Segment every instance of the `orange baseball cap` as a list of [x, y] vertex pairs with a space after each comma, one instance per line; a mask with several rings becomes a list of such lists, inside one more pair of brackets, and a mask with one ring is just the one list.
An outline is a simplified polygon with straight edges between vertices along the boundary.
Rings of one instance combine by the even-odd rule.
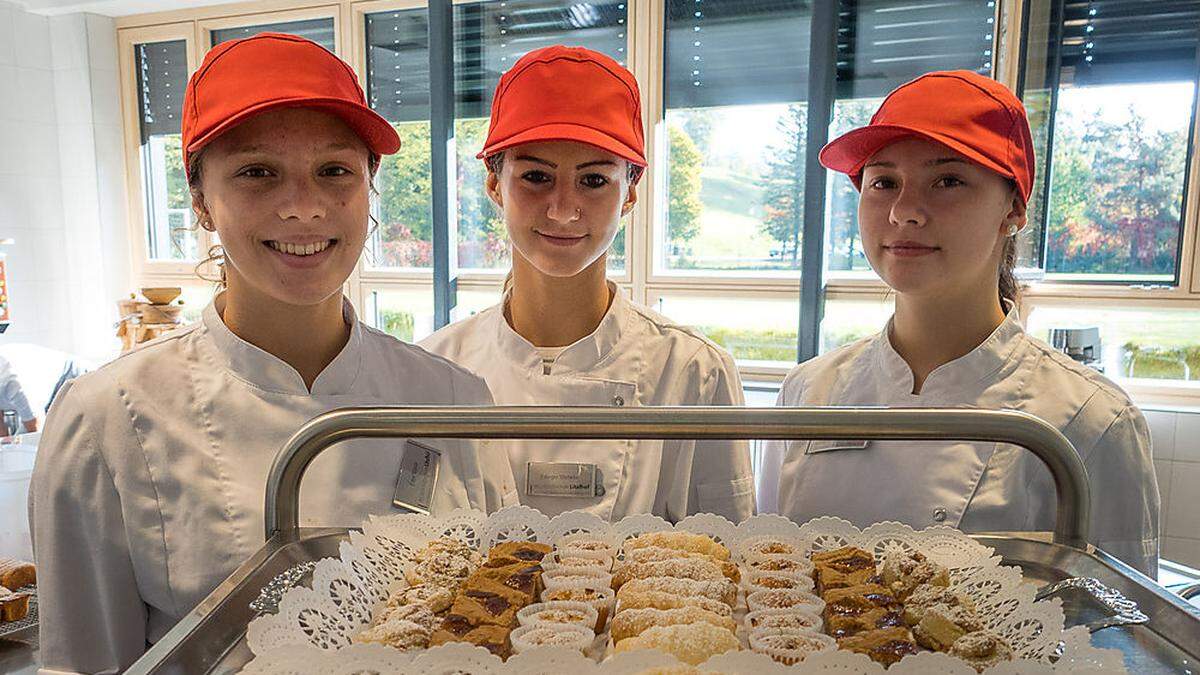
[[364, 94], [352, 69], [329, 51], [312, 41], [292, 35], [276, 33], [263, 33], [251, 37], [225, 42], [212, 49], [189, 81], [184, 96], [182, 127], [183, 160], [186, 168], [190, 156], [222, 134], [256, 114], [283, 107], [301, 107], [318, 109], [338, 116], [358, 134], [371, 151], [377, 155], [392, 154], [400, 148], [400, 139], [392, 125], [368, 107]]
[[860, 191], [864, 164], [882, 148], [904, 138], [920, 137], [942, 144], [978, 164], [1016, 182], [1025, 200], [1031, 195], [1035, 173], [1035, 156], [1027, 114], [1020, 100], [1006, 87], [992, 79], [970, 71], [941, 71], [926, 74], [900, 86], [889, 94], [867, 126], [850, 131], [827, 144], [820, 152], [820, 161], [826, 167], [848, 175]]
[[501, 77], [493, 98], [488, 136], [477, 158], [482, 159], [513, 146], [540, 141], [573, 141], [585, 143], [612, 153], [642, 167], [646, 166], [639, 88], [632, 73], [608, 56], [590, 49], [557, 45], [528, 52]]

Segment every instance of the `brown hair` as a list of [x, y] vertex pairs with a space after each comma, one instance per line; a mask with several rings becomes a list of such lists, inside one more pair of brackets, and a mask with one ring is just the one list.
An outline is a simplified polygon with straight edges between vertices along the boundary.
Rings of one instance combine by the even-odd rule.
[[[227, 284], [224, 249], [219, 243], [210, 247], [207, 257], [196, 265], [193, 272], [201, 279], [215, 284], [224, 289]], [[186, 173], [190, 193], [193, 197], [200, 196], [203, 201], [201, 184], [202, 178], [202, 160], [205, 150], [202, 148], [190, 155]], [[368, 164], [370, 180], [369, 188], [372, 195], [378, 195], [373, 180], [381, 164], [381, 157], [371, 151]], [[218, 269], [218, 276], [214, 278], [206, 276], [201, 270], [210, 263], [214, 263]], [[372, 224], [372, 232], [377, 228], [379, 224], [375, 217], [368, 212], [368, 217]]]
[[[1014, 304], [1019, 304], [1022, 288], [1015, 274], [1018, 253], [1017, 244], [1017, 235], [1006, 236], [1000, 260], [998, 291], [1001, 307], [1007, 314], [1006, 300]], [[1015, 195], [1019, 193], [1019, 188], [1015, 180], [1009, 179], [1009, 184]]]

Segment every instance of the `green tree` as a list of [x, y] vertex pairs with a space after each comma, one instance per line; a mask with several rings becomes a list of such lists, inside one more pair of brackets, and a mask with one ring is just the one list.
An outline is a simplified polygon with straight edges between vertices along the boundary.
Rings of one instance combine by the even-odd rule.
[[668, 221], [669, 237], [673, 244], [681, 244], [691, 241], [698, 234], [702, 207], [700, 198], [702, 163], [703, 158], [688, 132], [679, 126], [671, 125], [668, 129], [670, 148]]
[[165, 163], [167, 194], [167, 209], [189, 209], [191, 201], [182, 159], [182, 144], [180, 135], [169, 135], [164, 138]]
[[429, 161], [430, 131], [428, 122], [407, 122], [394, 125], [401, 139], [401, 148], [397, 153], [383, 157], [376, 182], [379, 192], [379, 238], [382, 257], [378, 264], [401, 267], [431, 265], [431, 170]]
[[764, 178], [762, 231], [781, 244], [781, 257], [790, 257], [792, 267], [797, 267], [802, 233], [805, 178], [806, 107], [799, 104], [791, 104], [776, 124], [783, 140], [779, 144], [768, 148], [768, 167]]

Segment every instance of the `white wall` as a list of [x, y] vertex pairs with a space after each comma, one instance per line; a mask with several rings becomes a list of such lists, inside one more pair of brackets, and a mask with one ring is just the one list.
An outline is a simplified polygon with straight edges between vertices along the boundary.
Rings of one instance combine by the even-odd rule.
[[1152, 435], [1154, 461], [1161, 497], [1162, 557], [1200, 569], [1200, 411], [1144, 410]]
[[0, 238], [12, 237], [17, 243], [7, 248], [12, 324], [0, 341], [31, 342], [100, 360], [112, 355], [116, 346], [112, 326], [116, 317], [115, 300], [129, 291], [130, 265], [125, 209], [124, 172], [115, 27], [110, 18], [84, 14], [49, 17], [28, 13], [17, 6], [0, 0], [0, 99], [7, 103], [0, 107]]

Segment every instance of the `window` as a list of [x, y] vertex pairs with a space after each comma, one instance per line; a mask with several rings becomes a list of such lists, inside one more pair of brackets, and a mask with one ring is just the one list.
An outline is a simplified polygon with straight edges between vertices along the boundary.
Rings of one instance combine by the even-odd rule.
[[821, 343], [820, 348], [822, 353], [833, 350], [882, 331], [894, 310], [894, 297], [889, 293], [880, 297], [834, 298], [827, 300], [821, 326]]
[[[411, 287], [373, 290], [366, 295], [366, 308], [360, 317], [364, 321], [402, 341], [417, 342], [434, 333], [434, 310], [432, 289], [427, 286]], [[456, 309], [457, 319], [466, 318], [497, 303], [500, 297], [498, 289], [486, 290], [459, 290]]]
[[326, 48], [331, 52], [335, 52], [335, 30], [333, 18], [319, 18], [317, 19], [291, 21], [225, 28], [219, 28], [211, 31], [211, 44], [215, 46], [229, 40], [245, 38], [265, 32], [285, 33], [299, 36], [310, 40]]
[[1196, 52], [1200, 39], [1200, 3], [1133, 3], [1110, 0], [1034, 2], [1026, 60], [1025, 99], [1031, 110], [1041, 166], [1031, 211], [1045, 237], [1041, 262], [1049, 280], [1175, 284], [1179, 283], [1186, 189], [1197, 73]]
[[[485, 141], [490, 115], [491, 97], [501, 75], [527, 51], [560, 43], [584, 45], [626, 63], [627, 15], [625, 2], [613, 1], [584, 5], [558, 0], [539, 0], [531, 2], [482, 2], [459, 4], [454, 7], [455, 39], [455, 69], [458, 224], [458, 265], [465, 270], [507, 270], [511, 263], [506, 229], [484, 189], [485, 167], [475, 156]], [[373, 248], [372, 266], [386, 268], [430, 268], [432, 248], [430, 204], [428, 18], [426, 9], [412, 9], [366, 14], [367, 82], [371, 106], [395, 124], [403, 140], [400, 154], [386, 159], [377, 184], [381, 195], [378, 218], [380, 225]], [[623, 231], [613, 244], [609, 259], [609, 270], [624, 270], [625, 240]]]
[[183, 167], [181, 143], [182, 104], [188, 77], [187, 45], [185, 39], [133, 44], [136, 84], [138, 131], [147, 258], [154, 260], [194, 261], [200, 258], [200, 241], [193, 220], [190, 196]]
[[740, 364], [760, 367], [789, 368], [795, 365], [797, 358], [797, 317], [799, 313], [799, 298], [762, 299], [742, 297], [701, 296], [686, 294], [663, 294], [658, 296], [653, 306], [655, 310], [679, 323], [696, 329], [731, 353]]

